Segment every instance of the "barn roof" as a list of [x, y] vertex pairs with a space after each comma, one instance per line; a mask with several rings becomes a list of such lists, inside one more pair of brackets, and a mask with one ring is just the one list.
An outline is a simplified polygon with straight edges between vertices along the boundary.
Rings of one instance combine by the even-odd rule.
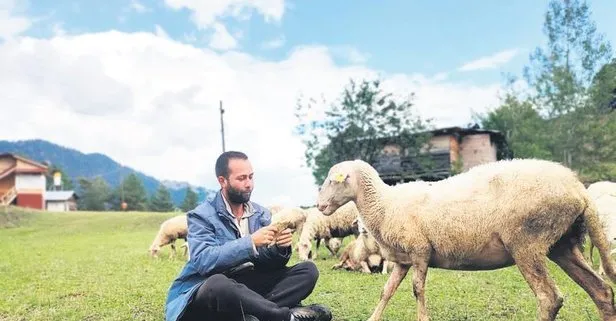
[[73, 196], [76, 198], [78, 198], [74, 191], [45, 191], [45, 195], [44, 196], [45, 200], [50, 201], [64, 201], [68, 200]]

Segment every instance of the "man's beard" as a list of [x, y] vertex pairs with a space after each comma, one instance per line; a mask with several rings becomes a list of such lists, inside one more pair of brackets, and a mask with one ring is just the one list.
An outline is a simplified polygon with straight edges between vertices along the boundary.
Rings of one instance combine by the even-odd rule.
[[250, 200], [251, 192], [242, 192], [230, 186], [229, 186], [227, 190], [227, 195], [229, 199], [229, 202], [231, 202], [235, 204], [242, 204], [247, 202]]

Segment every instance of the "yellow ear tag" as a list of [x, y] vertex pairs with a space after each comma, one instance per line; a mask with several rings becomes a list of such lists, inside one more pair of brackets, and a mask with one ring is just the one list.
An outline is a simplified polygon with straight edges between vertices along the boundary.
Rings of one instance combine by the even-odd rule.
[[334, 180], [337, 182], [342, 183], [345, 179], [346, 177], [347, 176], [341, 173], [339, 173], [335, 175]]

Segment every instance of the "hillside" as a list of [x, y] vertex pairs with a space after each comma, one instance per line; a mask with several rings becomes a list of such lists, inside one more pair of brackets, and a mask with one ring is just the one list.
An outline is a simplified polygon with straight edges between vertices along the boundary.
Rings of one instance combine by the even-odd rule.
[[[44, 140], [37, 139], [35, 140], [7, 141], [0, 141], [0, 153], [7, 152], [19, 154], [42, 163], [54, 164], [62, 169], [71, 179], [75, 185], [77, 177], [83, 176], [88, 178], [100, 176], [105, 179], [112, 188], [118, 186], [122, 178], [129, 174], [134, 172], [142, 181], [148, 193], [153, 193], [161, 182], [167, 186], [174, 202], [177, 206], [182, 202], [189, 184], [185, 182], [169, 181], [162, 181], [131, 168], [120, 164], [104, 154], [96, 153], [85, 154], [77, 150], [58, 145]], [[198, 194], [200, 202], [204, 200], [208, 194], [212, 194], [216, 192], [208, 188], [192, 186], [194, 191]]]

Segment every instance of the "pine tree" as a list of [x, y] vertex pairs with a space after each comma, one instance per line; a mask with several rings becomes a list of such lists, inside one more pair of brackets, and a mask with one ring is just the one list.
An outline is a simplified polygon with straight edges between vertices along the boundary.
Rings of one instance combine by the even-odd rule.
[[171, 199], [170, 191], [162, 184], [160, 184], [157, 189], [155, 193], [151, 197], [148, 206], [150, 211], [159, 212], [169, 212], [173, 211], [175, 207]]
[[181, 208], [182, 211], [186, 212], [191, 210], [195, 208], [198, 204], [198, 196], [189, 186], [186, 190], [186, 194], [182, 204], [180, 208]]

